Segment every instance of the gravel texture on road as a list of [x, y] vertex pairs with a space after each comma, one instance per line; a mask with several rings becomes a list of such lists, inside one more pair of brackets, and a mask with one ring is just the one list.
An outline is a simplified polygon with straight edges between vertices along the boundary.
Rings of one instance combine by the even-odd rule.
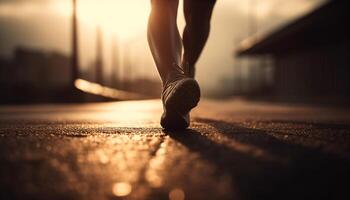
[[350, 177], [350, 111], [345, 109], [325, 107], [263, 103], [231, 99], [220, 101], [203, 100], [192, 114], [192, 127], [186, 131], [172, 132], [162, 130], [158, 124], [162, 108], [159, 100], [60, 105], [0, 106], [0, 199], [169, 199], [173, 200], [192, 199], [350, 199], [348, 188]]

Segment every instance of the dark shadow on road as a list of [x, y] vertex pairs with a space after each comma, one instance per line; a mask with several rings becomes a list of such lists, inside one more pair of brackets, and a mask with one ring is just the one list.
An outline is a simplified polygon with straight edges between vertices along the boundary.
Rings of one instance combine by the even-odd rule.
[[[188, 130], [181, 132], [167, 132], [170, 137], [185, 145], [188, 149], [194, 152], [199, 153], [201, 157], [216, 166], [218, 174], [229, 174], [234, 184], [233, 191], [238, 191], [243, 199], [349, 199], [349, 193], [347, 188], [350, 178], [350, 161], [330, 154], [325, 153], [319, 149], [311, 148], [278, 139], [268, 134], [268, 131], [247, 128], [220, 121], [204, 119], [199, 119], [198, 122], [204, 123], [214, 128], [220, 133], [224, 135], [233, 141], [253, 146], [269, 153], [274, 157], [284, 159], [278, 160], [271, 160], [258, 157], [238, 151], [234, 148], [220, 144], [218, 142], [208, 130], [199, 128], [195, 130]], [[287, 162], [282, 162], [282, 160], [287, 160]]]
[[329, 129], [335, 130], [339, 130], [350, 129], [350, 124], [331, 123], [325, 123], [307, 122], [303, 121], [287, 120], [271, 120], [267, 121], [263, 121], [263, 122], [267, 123], [278, 123], [285, 124], [300, 125], [307, 126], [313, 128], [320, 129], [324, 129], [331, 130]]

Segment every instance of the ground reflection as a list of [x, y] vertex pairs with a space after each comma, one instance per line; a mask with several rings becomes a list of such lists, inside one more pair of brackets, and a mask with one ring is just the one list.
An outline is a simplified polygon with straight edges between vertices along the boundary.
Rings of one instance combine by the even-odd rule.
[[113, 185], [112, 190], [114, 195], [119, 197], [126, 196], [130, 194], [132, 190], [132, 187], [130, 183], [126, 182], [118, 182]]
[[158, 171], [163, 169], [164, 168], [164, 164], [166, 157], [167, 143], [163, 142], [160, 146], [160, 147], [157, 151], [154, 157], [150, 160], [148, 169], [146, 172], [145, 177], [151, 186], [151, 187], [158, 188], [162, 186], [163, 184], [163, 179], [158, 172]]
[[183, 190], [179, 188], [174, 188], [176, 189], [171, 190], [169, 194], [169, 200], [184, 200], [185, 198], [185, 194]]

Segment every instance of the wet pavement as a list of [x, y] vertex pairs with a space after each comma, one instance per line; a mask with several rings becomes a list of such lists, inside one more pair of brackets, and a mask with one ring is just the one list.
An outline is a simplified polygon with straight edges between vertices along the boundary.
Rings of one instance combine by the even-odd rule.
[[350, 161], [350, 112], [346, 109], [312, 106], [298, 106], [264, 103], [256, 103], [233, 99], [222, 101], [203, 100], [192, 114], [193, 119], [191, 129], [180, 132], [164, 132], [158, 124], [162, 106], [158, 100], [84, 104], [15, 106], [0, 106], [0, 199], [169, 199], [173, 200], [192, 199], [349, 199]]

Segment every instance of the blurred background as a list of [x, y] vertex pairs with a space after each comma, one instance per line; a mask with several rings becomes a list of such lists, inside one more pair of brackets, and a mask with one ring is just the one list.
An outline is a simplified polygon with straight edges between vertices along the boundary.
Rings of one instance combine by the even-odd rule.
[[[150, 10], [150, 0], [0, 0], [0, 103], [21, 103], [83, 101], [95, 100], [153, 98], [160, 96], [160, 80], [148, 47], [146, 35], [147, 21]], [[350, 95], [349, 70], [349, 47], [348, 30], [345, 25], [347, 20], [346, 1], [306, 0], [281, 1], [277, 0], [218, 0], [212, 19], [212, 28], [207, 45], [197, 65], [197, 76], [202, 88], [203, 96], [214, 98], [230, 97], [234, 95], [274, 100], [319, 101], [346, 101]], [[181, 33], [184, 26], [181, 1], [178, 23]]]

